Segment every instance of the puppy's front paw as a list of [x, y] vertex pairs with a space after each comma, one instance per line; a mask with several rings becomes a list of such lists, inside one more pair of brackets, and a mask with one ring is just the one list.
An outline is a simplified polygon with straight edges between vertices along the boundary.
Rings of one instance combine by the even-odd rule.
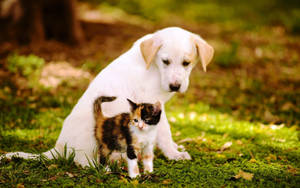
[[189, 154], [187, 153], [189, 152], [179, 152], [177, 151], [173, 153], [168, 155], [167, 157], [171, 160], [191, 160], [191, 158]]
[[178, 150], [179, 149], [181, 151], [185, 151], [185, 147], [183, 145], [179, 145], [174, 142], [173, 144], [174, 148]]

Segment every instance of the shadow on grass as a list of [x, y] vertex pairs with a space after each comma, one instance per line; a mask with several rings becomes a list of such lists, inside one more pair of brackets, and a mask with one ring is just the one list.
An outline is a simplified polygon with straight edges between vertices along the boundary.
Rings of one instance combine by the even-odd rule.
[[51, 145], [54, 146], [55, 142], [55, 140], [49, 140], [49, 138], [45, 139], [40, 138], [38, 139], [20, 138], [19, 136], [15, 135], [0, 135], [2, 138], [0, 143], [0, 147], [2, 152], [7, 152], [22, 151], [32, 153], [41, 153], [48, 150], [49, 149], [51, 149]]

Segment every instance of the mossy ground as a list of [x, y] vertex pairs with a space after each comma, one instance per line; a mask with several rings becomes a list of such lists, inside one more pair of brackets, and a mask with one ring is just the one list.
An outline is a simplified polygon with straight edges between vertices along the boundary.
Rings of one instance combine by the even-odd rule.
[[[178, 21], [179, 25], [201, 34], [214, 46], [216, 53], [213, 61], [208, 67], [208, 72], [204, 73], [199, 65], [192, 73], [189, 90], [184, 94], [178, 94], [167, 103], [166, 109], [168, 118], [172, 127], [173, 138], [177, 143], [182, 144], [192, 157], [191, 161], [171, 161], [165, 158], [160, 151], [156, 150], [153, 174], [132, 180], [128, 178], [126, 170], [112, 166], [112, 172], [107, 173], [101, 168], [82, 168], [75, 166], [71, 159], [60, 158], [52, 161], [42, 160], [37, 161], [17, 159], [0, 161], [0, 187], [35, 187], [39, 186], [50, 187], [94, 187], [98, 186], [121, 187], [144, 186], [159, 187], [163, 186], [188, 187], [300, 187], [300, 135], [299, 131], [300, 113], [299, 61], [300, 37], [292, 33], [297, 31], [297, 23], [292, 19], [281, 25], [266, 24], [270, 21], [259, 23], [267, 25], [256, 25], [249, 21], [254, 18], [263, 19], [264, 15], [258, 11], [250, 18], [238, 16], [238, 12], [230, 14], [225, 10], [219, 14], [206, 15], [210, 17], [196, 23], [198, 14], [190, 15], [187, 11], [183, 18], [191, 21], [182, 25], [181, 19], [167, 24], [173, 24]], [[0, 153], [19, 151], [40, 153], [53, 147], [60, 132], [63, 121], [70, 112], [88, 85], [87, 81], [81, 80], [70, 83], [66, 81], [54, 89], [41, 88], [36, 82], [38, 79], [15, 72], [9, 72], [9, 61], [4, 61], [1, 65], [0, 78]], [[87, 43], [87, 45], [78, 49], [69, 48], [64, 46], [57, 56], [52, 56], [52, 52], [28, 51], [27, 47], [21, 46], [16, 50], [23, 54], [33, 53], [46, 59], [46, 63], [63, 57], [67, 60], [71, 59], [70, 64], [88, 71], [93, 75], [98, 72], [117, 56], [135, 40], [140, 36], [151, 31], [146, 29], [136, 30], [122, 24], [122, 34], [101, 34], [105, 38], [97, 39], [105, 44], [95, 51], [95, 41]], [[196, 5], [186, 4], [194, 9], [215, 10], [222, 5], [214, 1]], [[241, 171], [247, 173], [247, 177], [238, 175]], [[105, 29], [114, 28], [118, 27], [105, 25]], [[17, 66], [17, 54], [13, 63]], [[35, 81], [26, 86], [28, 80]], [[82, 54], [92, 54], [90, 58]], [[147, 18], [147, 11], [142, 17]], [[226, 21], [220, 19], [225, 15]], [[86, 48], [92, 52], [86, 53]], [[232, 18], [234, 22], [227, 22]]]
[[[20, 185], [27, 187], [38, 186], [97, 186], [101, 185], [112, 186], [159, 186], [163, 185], [178, 186], [205, 186], [209, 187], [232, 186], [250, 186], [255, 187], [259, 186], [268, 187], [284, 186], [295, 187], [300, 183], [299, 171], [300, 165], [300, 154], [298, 133], [295, 126], [289, 127], [245, 121], [233, 117], [230, 112], [224, 113], [214, 109], [202, 102], [190, 101], [187, 97], [182, 99], [175, 97], [167, 106], [168, 116], [172, 125], [173, 139], [183, 145], [192, 157], [192, 161], [171, 161], [166, 159], [160, 151], [156, 151], [156, 157], [154, 163], [154, 173], [149, 176], [144, 176], [135, 180], [129, 180], [126, 171], [116, 168], [110, 173], [105, 173], [102, 168], [94, 169], [77, 167], [72, 161], [65, 159], [60, 159], [52, 161], [37, 161], [17, 159], [11, 161], [2, 160], [0, 171], [0, 185], [6, 187]], [[24, 151], [38, 153], [53, 147], [59, 133], [63, 120], [70, 111], [75, 101], [80, 95], [68, 99], [59, 95], [52, 96], [42, 95], [37, 96], [33, 101], [21, 99], [13, 94], [13, 91], [6, 89], [11, 97], [1, 101], [1, 138], [0, 147], [2, 152], [15, 151]], [[233, 176], [238, 174], [240, 170], [253, 174], [252, 180], [237, 179]], [[233, 143], [228, 147], [224, 147], [224, 143]]]

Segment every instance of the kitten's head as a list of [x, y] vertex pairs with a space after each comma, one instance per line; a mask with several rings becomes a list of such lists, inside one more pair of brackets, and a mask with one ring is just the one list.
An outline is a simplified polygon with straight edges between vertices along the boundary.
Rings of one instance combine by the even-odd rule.
[[131, 107], [131, 125], [133, 125], [141, 129], [141, 130], [146, 128], [148, 124], [153, 126], [158, 124], [160, 120], [161, 112], [161, 105], [159, 101], [154, 104], [147, 103], [143, 103], [137, 104], [132, 101], [129, 99], [127, 99]]

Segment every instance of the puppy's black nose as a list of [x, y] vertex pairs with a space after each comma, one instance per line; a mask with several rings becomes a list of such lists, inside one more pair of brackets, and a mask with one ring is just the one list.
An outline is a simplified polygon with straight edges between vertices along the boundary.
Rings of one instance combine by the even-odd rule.
[[169, 85], [170, 91], [175, 92], [177, 92], [180, 88], [181, 84], [175, 83], [173, 84], [171, 84]]

